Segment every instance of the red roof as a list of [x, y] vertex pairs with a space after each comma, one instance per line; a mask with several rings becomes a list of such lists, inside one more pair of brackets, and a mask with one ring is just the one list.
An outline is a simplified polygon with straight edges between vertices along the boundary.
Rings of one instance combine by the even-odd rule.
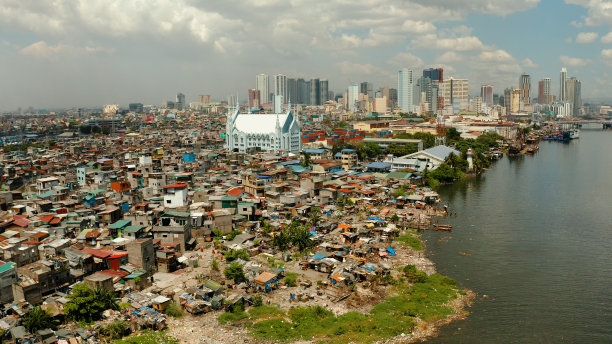
[[54, 217], [54, 215], [47, 215], [45, 216], [41, 216], [39, 219], [44, 223], [49, 223]]
[[109, 276], [122, 278], [129, 275], [129, 273], [125, 271], [111, 270], [105, 270], [101, 271], [98, 271], [98, 273], [104, 274]]
[[49, 223], [49, 224], [53, 225], [61, 223], [62, 219], [57, 217], [53, 218]]
[[115, 251], [113, 255], [107, 258], [108, 259], [117, 259], [125, 256], [129, 254], [127, 252], [123, 252]]
[[27, 227], [29, 225], [30, 221], [26, 219], [22, 218], [18, 218], [14, 220], [12, 224], [16, 225], [20, 227]]
[[81, 251], [87, 253], [88, 253], [97, 258], [99, 258], [103, 259], [108, 257], [112, 255], [113, 253], [112, 251], [95, 249], [91, 248], [85, 248]]
[[231, 188], [227, 193], [232, 196], [237, 197], [243, 193], [245, 191], [239, 188]]
[[176, 188], [181, 188], [186, 187], [189, 185], [185, 183], [178, 183], [176, 184], [172, 184], [164, 186], [163, 189]]

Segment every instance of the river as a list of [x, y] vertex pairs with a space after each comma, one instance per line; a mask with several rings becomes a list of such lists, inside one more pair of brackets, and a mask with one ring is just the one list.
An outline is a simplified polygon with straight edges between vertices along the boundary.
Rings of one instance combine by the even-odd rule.
[[478, 295], [467, 319], [443, 327], [439, 336], [427, 342], [436, 343], [612, 343], [612, 131], [581, 130], [581, 138], [568, 143], [540, 142], [540, 150], [535, 156], [505, 157], [482, 175], [441, 189], [439, 194], [455, 215], [440, 221], [455, 225], [452, 233], [427, 231], [423, 236], [427, 244], [428, 253], [440, 272], [456, 279], [459, 285], [475, 291]]

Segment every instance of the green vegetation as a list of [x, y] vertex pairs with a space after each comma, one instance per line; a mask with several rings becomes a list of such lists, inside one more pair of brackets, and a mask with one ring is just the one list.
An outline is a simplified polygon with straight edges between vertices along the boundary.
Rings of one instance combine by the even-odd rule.
[[410, 247], [414, 250], [419, 251], [423, 250], [423, 244], [420, 238], [416, 237], [415, 235], [411, 233], [407, 233], [396, 238], [396, 241], [400, 242]]
[[225, 276], [229, 279], [231, 279], [238, 283], [246, 281], [246, 277], [244, 273], [242, 265], [241, 265], [237, 263], [231, 263], [230, 267], [224, 271]]
[[103, 312], [108, 309], [118, 310], [119, 308], [115, 295], [111, 292], [100, 288], [90, 289], [89, 286], [83, 283], [77, 283], [73, 289], [73, 294], [67, 296], [70, 300], [65, 306], [64, 311], [67, 317], [77, 322], [92, 323], [92, 322], [100, 319]]
[[272, 241], [272, 245], [278, 248], [279, 250], [284, 251], [292, 247], [296, 248], [301, 252], [314, 246], [314, 242], [310, 238], [310, 230], [306, 224], [294, 218], [289, 226], [275, 235]]
[[183, 312], [181, 307], [178, 303], [174, 302], [171, 302], [168, 306], [165, 311], [165, 314], [176, 318], [180, 318], [183, 317]]
[[34, 333], [39, 330], [50, 328], [55, 329], [55, 325], [53, 320], [48, 312], [44, 310], [39, 307], [35, 307], [28, 313], [24, 316], [22, 320], [22, 324], [26, 329], [29, 333]]
[[246, 249], [241, 249], [237, 250], [233, 249], [225, 252], [224, 255], [227, 261], [233, 261], [237, 259], [241, 259], [247, 261], [250, 259], [250, 255]]
[[435, 144], [435, 137], [433, 134], [424, 132], [418, 132], [413, 134], [405, 133], [401, 133], [396, 135], [395, 138], [402, 139], [418, 139], [423, 141], [423, 148], [425, 149], [433, 147]]
[[211, 269], [214, 271], [219, 271], [220, 267], [219, 269], [219, 263], [216, 258], [213, 258], [211, 262]]
[[296, 273], [292, 273], [290, 272], [286, 274], [284, 279], [285, 285], [289, 286], [290, 287], [296, 287], [297, 285], [297, 283], [296, 282], [299, 275]]
[[[411, 265], [401, 269], [405, 277], [398, 280], [390, 278], [398, 295], [388, 298], [374, 307], [371, 312], [366, 314], [351, 312], [338, 316], [321, 306], [305, 307], [293, 307], [287, 311], [271, 306], [252, 307], [247, 313], [240, 309], [234, 312], [227, 312], [219, 317], [219, 323], [238, 322], [242, 320], [250, 330], [251, 335], [259, 340], [287, 342], [298, 340], [311, 340], [324, 343], [348, 343], [352, 342], [367, 343], [385, 340], [409, 332], [415, 326], [417, 317], [426, 321], [434, 321], [445, 317], [453, 313], [452, 309], [444, 305], [461, 293], [452, 279], [436, 274], [428, 276]], [[413, 282], [408, 283], [409, 277]]]
[[113, 344], [178, 344], [180, 341], [168, 335], [164, 332], [153, 331], [151, 330], [146, 330], [142, 334], [124, 339], [114, 341]]
[[256, 307], [262, 306], [263, 304], [263, 299], [261, 295], [255, 295], [251, 297], [251, 301], [253, 306]]
[[117, 320], [109, 324], [101, 329], [101, 333], [105, 336], [112, 340], [120, 339], [124, 336], [128, 334], [128, 323], [124, 321]]
[[311, 154], [307, 153], [304, 153], [304, 154], [301, 161], [301, 166], [306, 167], [311, 167], [313, 164], [311, 157]]
[[241, 231], [237, 230], [232, 230], [231, 232], [225, 235], [226, 240], [229, 241], [233, 240], [236, 236], [242, 233]]
[[125, 303], [120, 303], [119, 306], [120, 310], [129, 310], [131, 308], [131, 304], [128, 302], [123, 302]]

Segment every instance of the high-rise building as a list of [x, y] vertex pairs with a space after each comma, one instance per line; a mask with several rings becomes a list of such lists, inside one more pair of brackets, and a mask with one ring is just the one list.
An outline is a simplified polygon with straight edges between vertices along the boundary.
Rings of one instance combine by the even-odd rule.
[[178, 110], [183, 110], [185, 107], [185, 95], [179, 92], [176, 96], [175, 108]]
[[282, 96], [282, 98], [284, 102], [287, 98], [287, 79], [286, 75], [280, 74], [276, 75], [274, 75], [274, 87], [273, 94], [276, 96]]
[[346, 106], [349, 111], [355, 111], [357, 108], [356, 104], [357, 105], [359, 97], [359, 85], [356, 83], [354, 83], [348, 87], [347, 94]]
[[373, 88], [373, 84], [370, 82], [362, 82], [360, 85], [360, 94], [367, 94], [370, 100], [373, 99], [374, 95]]
[[402, 68], [398, 73], [398, 105], [400, 109], [404, 112], [413, 112], [413, 71], [406, 68]]
[[260, 105], [267, 104], [269, 103], [269, 79], [268, 75], [264, 74], [260, 74], [256, 75], [256, 85], [255, 89], [260, 91]]
[[130, 103], [129, 106], [129, 110], [130, 112], [141, 113], [143, 112], [143, 104], [141, 103]]
[[288, 78], [287, 81], [287, 98], [288, 96], [287, 102], [290, 102], [294, 104], [299, 104], [299, 102], [297, 80], [293, 78]]
[[248, 90], [249, 96], [249, 108], [253, 109], [257, 109], [260, 108], [260, 102], [259, 104], [260, 98], [260, 94], [259, 90], [255, 89], [250, 89]]
[[560, 75], [560, 83], [559, 88], [560, 86], [559, 95], [559, 101], [560, 101], [564, 102], [568, 100], [567, 93], [567, 87], [566, 83], [567, 77], [567, 70], [564, 66], [561, 70]]
[[506, 108], [506, 114], [516, 113], [520, 111], [521, 98], [522, 94], [522, 90], [513, 88], [511, 89], [504, 89], [504, 104]]
[[494, 105], [493, 98], [493, 86], [491, 85], [486, 84], [481, 86], [481, 93], [482, 103], [487, 105], [488, 106], [492, 106]]
[[545, 78], [541, 80], [540, 80], [538, 84], [538, 103], [541, 104], [549, 104], [552, 102], [551, 85], [551, 79], [549, 78]]
[[322, 106], [326, 101], [330, 100], [329, 95], [329, 83], [327, 79], [322, 79], [319, 81], [320, 89], [320, 102]]
[[210, 95], [200, 95], [199, 98], [199, 103], [203, 105], [210, 105], [212, 101]]
[[567, 79], [566, 84], [568, 103], [569, 101], [572, 105], [571, 115], [574, 117], [580, 116], [580, 109], [582, 105], [581, 92], [581, 81], [574, 77], [570, 77], [572, 78]]
[[310, 89], [309, 82], [304, 80], [303, 78], [298, 78], [297, 81], [298, 94], [298, 98], [296, 102], [298, 104], [303, 104], [307, 105], [310, 104]]
[[522, 93], [522, 102], [525, 104], [530, 104], [531, 102], [531, 82], [530, 75], [524, 73], [520, 76], [519, 81], [519, 89], [521, 89]]
[[431, 68], [423, 70], [423, 76], [424, 78], [428, 78], [433, 81], [443, 82], [444, 78], [443, 77], [443, 69], [441, 68]]
[[315, 79], [310, 79], [310, 105], [321, 105], [321, 97], [320, 80], [317, 78], [313, 78]]
[[231, 107], [235, 107], [237, 104], [237, 96], [235, 95], [229, 95], [227, 98], [228, 106]]
[[444, 80], [444, 82], [440, 84], [440, 93], [443, 98], [444, 104], [446, 106], [454, 106], [457, 110], [466, 109], [469, 105], [469, 95], [468, 90], [469, 84], [468, 79], [456, 79], [452, 77], [451, 78]]

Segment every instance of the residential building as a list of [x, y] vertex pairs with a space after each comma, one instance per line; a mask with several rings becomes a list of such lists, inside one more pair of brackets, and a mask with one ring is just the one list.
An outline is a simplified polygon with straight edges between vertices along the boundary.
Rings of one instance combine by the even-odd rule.
[[540, 80], [538, 84], [538, 103], [541, 104], [549, 104], [552, 102], [551, 83], [551, 79], [549, 78], [545, 78], [541, 80]]
[[286, 75], [280, 74], [278, 74], [273, 76], [273, 83], [274, 87], [273, 90], [273, 95], [276, 96], [281, 96], [283, 100], [287, 99], [287, 79]]
[[12, 284], [17, 281], [16, 263], [11, 262], [5, 262], [0, 259], [0, 305], [3, 304], [8, 303], [13, 301], [13, 297]]
[[320, 105], [322, 105], [329, 100], [330, 100], [329, 89], [329, 83], [327, 79], [322, 79], [319, 81], [320, 93]]
[[178, 110], [184, 110], [186, 102], [185, 101], [185, 95], [181, 93], [178, 93], [176, 96], [175, 108]]
[[581, 90], [581, 81], [574, 77], [570, 77], [572, 78], [567, 79], [566, 84], [567, 96], [568, 102], [572, 104], [572, 109], [571, 114], [574, 118], [580, 115], [580, 108], [582, 107]]
[[320, 80], [317, 78], [313, 78], [315, 79], [310, 79], [310, 105], [321, 105], [321, 89]]
[[264, 74], [259, 74], [257, 75], [256, 76], [256, 85], [255, 89], [259, 91], [260, 95], [260, 99], [259, 104], [261, 105], [270, 103], [269, 98], [269, 79], [268, 75]]
[[179, 183], [177, 184], [171, 184], [163, 187], [164, 196], [163, 194], [164, 202], [164, 206], [169, 208], [173, 208], [182, 207], [187, 205], [188, 188], [188, 184], [184, 183]]
[[260, 108], [260, 94], [259, 90], [255, 89], [250, 89], [248, 90], [249, 98], [249, 105], [248, 105], [250, 109], [256, 109]]
[[493, 98], [493, 86], [491, 85], [486, 84], [481, 86], [481, 93], [482, 103], [487, 105], [488, 106], [492, 106], [494, 105]]
[[531, 104], [531, 80], [530, 75], [524, 73], [520, 76], [519, 81], [519, 88], [521, 91], [521, 100], [523, 104]]
[[348, 87], [347, 92], [347, 100], [346, 102], [347, 110], [353, 112], [357, 110], [357, 108], [359, 97], [359, 85], [356, 83], [354, 83]]
[[564, 102], [568, 100], [567, 91], [567, 87], [566, 83], [567, 79], [567, 70], [564, 66], [561, 70], [560, 74], [559, 93], [559, 101]]

